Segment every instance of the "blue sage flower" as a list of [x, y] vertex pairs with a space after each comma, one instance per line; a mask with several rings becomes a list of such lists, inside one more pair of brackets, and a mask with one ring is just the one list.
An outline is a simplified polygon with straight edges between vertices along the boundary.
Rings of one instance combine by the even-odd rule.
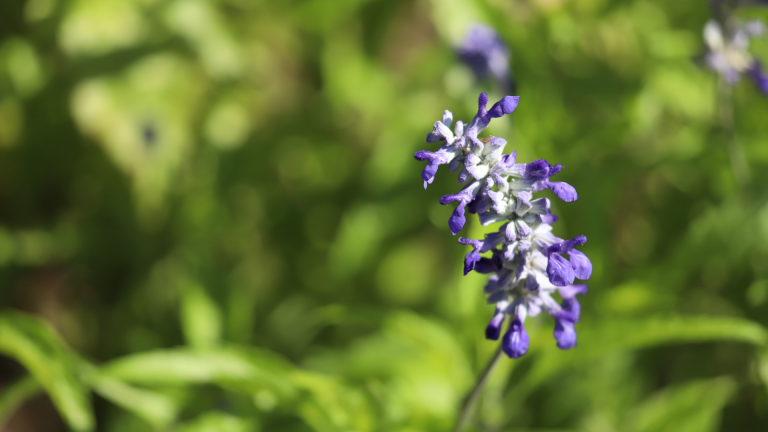
[[703, 57], [704, 64], [710, 69], [719, 74], [727, 84], [734, 85], [738, 82], [741, 76], [745, 75], [752, 79], [756, 85], [763, 93], [768, 94], [768, 75], [764, 74], [761, 63], [748, 52], [750, 39], [763, 36], [765, 32], [765, 26], [760, 20], [752, 20], [742, 24], [730, 24], [726, 32], [716, 20], [711, 20], [706, 23], [703, 32], [703, 36], [708, 48]]
[[[442, 142], [436, 152], [420, 151], [415, 154], [415, 159], [428, 162], [422, 174], [425, 189], [432, 182], [440, 165], [448, 164], [451, 171], [459, 171], [459, 183], [467, 183], [458, 193], [442, 196], [440, 204], [458, 203], [448, 222], [451, 232], [456, 235], [466, 224], [466, 212], [477, 214], [482, 226], [501, 223], [498, 231], [488, 234], [482, 239], [458, 238], [459, 243], [473, 248], [464, 258], [464, 274], [474, 271], [491, 275], [485, 287], [489, 303], [496, 304], [496, 310], [486, 330], [486, 338], [501, 341], [503, 350], [510, 358], [518, 358], [527, 352], [530, 340], [524, 325], [527, 316], [536, 316], [543, 310], [555, 319], [554, 337], [559, 348], [568, 350], [576, 345], [575, 323], [579, 321], [580, 305], [575, 296], [586, 293], [587, 286], [575, 283], [575, 279], [588, 280], [593, 267], [586, 255], [575, 249], [587, 241], [583, 234], [567, 240], [552, 235], [552, 225], [558, 218], [551, 213], [549, 198], [533, 198], [533, 194], [549, 188], [562, 201], [571, 202], [579, 197], [571, 185], [550, 179], [562, 170], [562, 165], [553, 165], [542, 159], [527, 163], [517, 163], [515, 152], [502, 154], [507, 141], [494, 135], [479, 139], [478, 134], [488, 127], [491, 120], [513, 112], [517, 108], [519, 97], [506, 96], [487, 110], [488, 96], [483, 92], [479, 97], [477, 114], [467, 126], [458, 120], [452, 133], [450, 127], [454, 118], [450, 111], [446, 111], [427, 136], [427, 143]], [[509, 324], [502, 338], [502, 327], [508, 316]], [[562, 300], [559, 304], [554, 295], [559, 295]]]
[[496, 81], [501, 85], [505, 92], [511, 90], [512, 84], [509, 66], [511, 56], [509, 49], [495, 30], [491, 27], [477, 23], [471, 27], [461, 45], [456, 48], [456, 53], [465, 64], [470, 67], [479, 81], [483, 80], [490, 75]]

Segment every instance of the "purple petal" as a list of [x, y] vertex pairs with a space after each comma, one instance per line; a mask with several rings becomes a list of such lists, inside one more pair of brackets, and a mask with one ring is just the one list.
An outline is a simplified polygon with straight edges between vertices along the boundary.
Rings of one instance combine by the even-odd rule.
[[554, 336], [557, 342], [557, 347], [564, 350], [576, 347], [576, 333], [572, 322], [564, 320], [556, 320], [555, 323]]
[[524, 178], [545, 178], [549, 177], [550, 170], [551, 166], [545, 159], [540, 159], [524, 165], [521, 170]]
[[533, 232], [531, 228], [521, 219], [516, 219], [514, 223], [519, 237], [522, 238], [527, 238], [531, 236]]
[[529, 337], [522, 323], [519, 318], [515, 318], [504, 336], [502, 342], [502, 350], [511, 358], [518, 358], [525, 354], [528, 350], [529, 344]]
[[570, 313], [570, 321], [574, 322], [578, 322], [580, 317], [580, 309], [581, 311], [580, 302], [574, 297], [570, 298], [564, 298], [561, 305], [564, 310]]
[[456, 235], [462, 229], [466, 222], [465, 214], [464, 209], [466, 205], [462, 200], [456, 208], [449, 219], [449, 227], [453, 235]]
[[463, 158], [459, 157], [456, 157], [450, 162], [449, 167], [450, 172], [454, 172], [456, 171], [462, 166], [463, 162]]
[[516, 157], [516, 151], [513, 151], [509, 154], [503, 155], [499, 161], [495, 164], [493, 168], [494, 172], [502, 172], [507, 170], [515, 165]]
[[578, 195], [575, 189], [570, 185], [566, 183], [562, 182], [547, 182], [546, 186], [554, 192], [557, 197], [566, 202], [570, 202], [574, 201], [578, 199]]
[[439, 166], [439, 165], [447, 163], [447, 155], [444, 153], [436, 153], [422, 150], [415, 153], [414, 158], [420, 161], [428, 161], [427, 165], [422, 172], [422, 178], [424, 182], [424, 188], [426, 189], [428, 184], [432, 184]]
[[486, 339], [493, 340], [498, 340], [501, 332], [501, 327], [503, 323], [506, 315], [502, 312], [500, 312], [495, 314], [490, 322], [487, 327], [485, 333]]
[[570, 285], [558, 288], [558, 291], [561, 297], [565, 299], [569, 298], [573, 298], [577, 295], [582, 295], [587, 293], [588, 289], [587, 285], [583, 284], [573, 284], [575, 285]]
[[765, 94], [768, 95], [768, 74], [763, 74], [762, 70], [762, 66], [759, 61], [755, 60], [752, 66], [750, 67], [749, 72], [750, 75], [758, 89]]
[[445, 205], [454, 202], [462, 202], [466, 204], [475, 199], [475, 197], [479, 189], [480, 185], [477, 181], [466, 186], [460, 191], [458, 193], [445, 195], [440, 198], [440, 204]]
[[[481, 274], [487, 274], [494, 273], [501, 269], [496, 260], [489, 258], [482, 257], [479, 261], [477, 261], [474, 267], [474, 271]], [[468, 272], [466, 270], [466, 264], [465, 267], [465, 276]]]
[[[506, 96], [493, 105], [491, 109], [488, 111], [486, 116], [489, 120], [492, 118], [498, 118], [503, 116], [503, 115], [512, 113], [515, 110], [519, 103], [519, 96]], [[486, 98], [487, 101], [487, 95]]]
[[471, 251], [465, 256], [464, 267], [464, 274], [465, 276], [476, 267], [477, 262], [481, 260], [479, 251], [476, 249]]
[[431, 132], [427, 134], [426, 142], [429, 143], [433, 143], [442, 141], [444, 138], [441, 136], [433, 132]]
[[558, 217], [551, 213], [547, 213], [549, 214], [541, 215], [541, 222], [545, 224], [551, 224], [555, 223], [558, 219]]
[[526, 286], [529, 291], [534, 291], [538, 289], [539, 288], [539, 284], [535, 276], [531, 273], [529, 273], [526, 279]]
[[488, 198], [484, 198], [480, 199], [474, 200], [468, 205], [468, 211], [470, 205], [474, 204], [473, 211], [470, 211], [470, 213], [483, 213], [487, 211], [493, 207], [493, 201]]
[[486, 234], [481, 246], [480, 251], [485, 252], [495, 249], [499, 245], [503, 243], [505, 239], [504, 233], [500, 232], [495, 232], [493, 233]]
[[563, 167], [561, 164], [556, 164], [550, 168], [549, 175], [550, 177], [555, 175], [561, 171]]
[[545, 215], [549, 214], [550, 206], [550, 200], [547, 198], [540, 198], [530, 201], [531, 207], [529, 211], [534, 214]]
[[585, 244], [587, 240], [586, 236], [582, 235], [578, 235], [573, 238], [562, 243], [562, 251], [567, 252], [571, 251], [573, 247], [578, 246]]
[[572, 266], [567, 260], [557, 253], [550, 254], [546, 271], [551, 283], [556, 286], [565, 286], [574, 282], [574, 274]]
[[472, 177], [469, 171], [465, 168], [460, 172], [458, 176], [458, 180], [460, 184], [464, 184], [465, 183], [472, 178]]
[[473, 250], [468, 253], [465, 258], [464, 267], [464, 275], [467, 275], [470, 271], [474, 269], [477, 262], [481, 259], [479, 251], [483, 244], [483, 241], [471, 239], [460, 237], [458, 240], [459, 243], [465, 245], [472, 246]]
[[569, 253], [570, 262], [574, 270], [575, 277], [582, 280], [586, 280], [590, 278], [592, 271], [592, 265], [590, 261], [585, 254], [576, 250], [572, 250], [567, 253]]
[[503, 138], [492, 136], [488, 143], [485, 144], [484, 151], [485, 154], [488, 154], [500, 149], [502, 149], [506, 146], [507, 142]]
[[436, 160], [431, 160], [422, 171], [422, 177], [424, 185], [424, 189], [427, 190], [427, 185], [433, 182], [439, 167], [439, 163], [436, 163]]
[[420, 151], [417, 151], [414, 155], [414, 159], [421, 161], [430, 161], [435, 158], [435, 153], [430, 151], [422, 150]]
[[517, 237], [517, 231], [514, 223], [509, 223], [506, 225], [505, 232], [505, 238], [508, 243], [511, 243], [515, 241]]

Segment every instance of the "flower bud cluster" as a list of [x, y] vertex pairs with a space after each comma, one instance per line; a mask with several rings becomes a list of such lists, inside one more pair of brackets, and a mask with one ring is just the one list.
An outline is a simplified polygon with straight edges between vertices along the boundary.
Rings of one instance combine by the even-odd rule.
[[[467, 184], [459, 193], [442, 196], [440, 204], [458, 203], [449, 220], [449, 227], [455, 236], [466, 224], [466, 212], [477, 214], [483, 226], [502, 222], [497, 232], [487, 234], [483, 240], [459, 238], [460, 243], [473, 248], [464, 259], [464, 274], [474, 271], [491, 275], [485, 288], [489, 303], [495, 303], [496, 310], [486, 330], [486, 338], [499, 340], [505, 320], [509, 322], [502, 339], [502, 348], [509, 357], [518, 358], [527, 352], [530, 340], [523, 324], [528, 316], [537, 316], [543, 309], [556, 320], [554, 334], [558, 348], [567, 349], [576, 346], [575, 323], [579, 321], [580, 305], [575, 295], [587, 292], [586, 285], [573, 284], [576, 278], [586, 280], [591, 276], [592, 264], [585, 255], [574, 248], [587, 242], [583, 234], [567, 241], [552, 235], [552, 225], [558, 218], [550, 212], [550, 201], [546, 198], [533, 198], [534, 193], [549, 189], [561, 200], [568, 202], [578, 199], [576, 191], [570, 184], [549, 180], [563, 168], [540, 159], [530, 163], [516, 163], [516, 153], [502, 154], [507, 141], [498, 137], [478, 138], [478, 134], [488, 127], [491, 120], [513, 112], [518, 107], [519, 97], [506, 96], [487, 110], [488, 96], [484, 92], [479, 96], [478, 112], [468, 125], [458, 120], [451, 132], [452, 113], [446, 110], [427, 137], [427, 143], [443, 142], [436, 152], [420, 151], [415, 154], [415, 159], [428, 162], [421, 175], [425, 189], [432, 183], [440, 165], [448, 165], [451, 172], [459, 170], [459, 182]], [[556, 291], [563, 300], [560, 304], [553, 296]]]

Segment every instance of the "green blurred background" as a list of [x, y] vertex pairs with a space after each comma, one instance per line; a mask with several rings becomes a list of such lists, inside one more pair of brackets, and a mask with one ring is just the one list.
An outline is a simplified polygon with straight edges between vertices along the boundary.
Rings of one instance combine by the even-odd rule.
[[[574, 351], [556, 349], [549, 317], [528, 320], [532, 349], [521, 360], [502, 359], [485, 390], [468, 430], [497, 431], [695, 432], [768, 430], [768, 186], [768, 100], [746, 81], [735, 87], [731, 99], [717, 97], [717, 77], [691, 62], [704, 49], [700, 31], [711, 14], [704, 0], [283, 0], [3, 0], [0, 4], [0, 305], [0, 418], [6, 431], [446, 431], [453, 425], [462, 399], [497, 345], [482, 336], [493, 309], [483, 298], [484, 275], [462, 276], [463, 248], [447, 229], [451, 206], [439, 206], [439, 196], [459, 189], [444, 167], [426, 192], [413, 151], [435, 148], [423, 140], [445, 108], [466, 122], [474, 115], [478, 93], [488, 91], [493, 102], [502, 96], [498, 82], [478, 82], [453, 52], [471, 25], [480, 21], [496, 28], [510, 48], [520, 106], [514, 114], [493, 122], [488, 132], [506, 138], [521, 162], [542, 158], [566, 166], [558, 178], [575, 186], [581, 199], [571, 204], [554, 201], [559, 238], [585, 234], [590, 241], [582, 248], [595, 265]], [[485, 229], [472, 218], [463, 235], [478, 238]], [[757, 40], [751, 50], [768, 61], [768, 40]], [[745, 8], [740, 16], [768, 18], [768, 12]], [[735, 123], [722, 122], [721, 112], [733, 109]]]

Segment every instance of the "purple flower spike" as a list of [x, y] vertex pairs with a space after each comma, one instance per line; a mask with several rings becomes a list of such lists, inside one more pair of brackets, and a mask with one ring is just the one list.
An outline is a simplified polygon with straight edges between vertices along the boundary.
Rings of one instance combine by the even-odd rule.
[[[534, 194], [549, 188], [563, 201], [572, 201], [578, 198], [575, 188], [563, 182], [551, 182], [550, 178], [562, 170], [562, 164], [553, 165], [542, 159], [529, 163], [516, 163], [516, 153], [502, 154], [507, 141], [497, 137], [478, 137], [491, 120], [513, 112], [519, 103], [518, 97], [504, 97], [488, 110], [488, 96], [484, 92], [478, 97], [478, 112], [467, 126], [458, 119], [453, 133], [448, 129], [453, 119], [448, 110], [441, 121], [434, 124], [430, 137], [444, 142], [436, 152], [421, 151], [416, 153], [416, 159], [429, 162], [422, 174], [425, 186], [431, 182], [439, 165], [448, 163], [451, 171], [459, 171], [459, 182], [471, 181], [458, 193], [442, 196], [440, 204], [458, 203], [448, 223], [454, 235], [466, 225], [466, 212], [477, 214], [482, 226], [500, 223], [498, 230], [486, 234], [482, 240], [459, 238], [460, 243], [471, 247], [464, 260], [464, 276], [472, 271], [490, 275], [484, 290], [489, 303], [496, 303], [496, 310], [486, 329], [486, 338], [493, 340], [501, 339], [502, 350], [511, 358], [519, 358], [529, 350], [529, 336], [523, 324], [526, 317], [546, 312], [555, 320], [555, 336], [558, 348], [568, 349], [576, 346], [575, 323], [579, 322], [581, 307], [575, 295], [586, 293], [586, 285], [572, 285], [575, 278], [586, 279], [592, 275], [592, 263], [584, 254], [574, 249], [588, 240], [582, 235], [566, 240], [553, 236], [551, 224], [558, 220], [550, 211], [550, 200], [546, 198], [534, 199]], [[512, 315], [506, 334], [501, 331], [507, 315]], [[558, 290], [562, 299], [559, 304], [554, 294]], [[491, 257], [480, 255], [491, 252]]]
[[505, 313], [502, 311], [496, 313], [488, 325], [485, 332], [486, 339], [491, 340], [498, 340], [501, 332], [501, 327], [504, 321], [505, 317]]
[[549, 189], [553, 191], [557, 197], [566, 202], [570, 202], [574, 201], [578, 199], [578, 195], [575, 189], [570, 185], [566, 183], [562, 182], [547, 182], [546, 185]]
[[516, 317], [512, 322], [509, 328], [505, 334], [502, 341], [502, 348], [506, 355], [512, 358], [518, 358], [527, 353], [529, 345], [529, 337], [520, 319]]
[[555, 323], [554, 336], [556, 340], [558, 348], [565, 350], [576, 347], [576, 332], [573, 323], [567, 320], [556, 320]]

